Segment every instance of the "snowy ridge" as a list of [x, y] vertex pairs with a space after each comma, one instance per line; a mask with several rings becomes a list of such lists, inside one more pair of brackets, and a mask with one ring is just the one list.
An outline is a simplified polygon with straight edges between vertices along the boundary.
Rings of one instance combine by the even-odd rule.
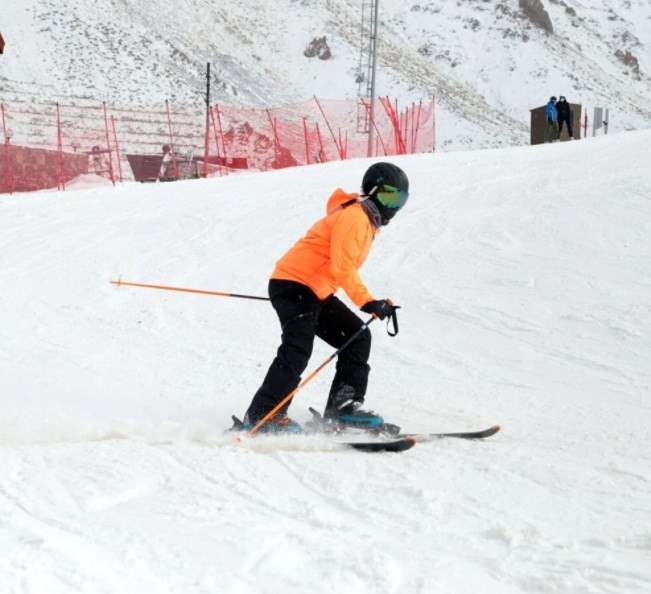
[[[169, 0], [110, 0], [97, 4], [76, 0], [23, 0], [17, 4], [2, 0], [0, 25], [8, 45], [0, 62], [0, 99], [10, 104], [19, 101], [93, 100], [128, 105], [156, 104], [170, 98], [175, 104], [203, 105], [205, 63], [213, 63], [215, 101], [227, 105], [279, 105], [316, 96], [335, 99], [356, 97], [360, 41], [361, 3], [357, 0], [328, 0], [323, 2], [243, 0], [197, 0], [183, 4]], [[551, 94], [563, 94], [587, 108], [591, 119], [593, 106], [611, 107], [611, 131], [647, 128], [651, 122], [651, 5], [645, 0], [542, 0], [554, 31], [548, 33], [527, 17], [518, 0], [466, 0], [454, 3], [441, 0], [383, 0], [381, 7], [378, 95], [397, 97], [401, 106], [435, 95], [439, 106], [437, 128], [440, 149], [492, 147], [528, 143], [529, 109], [544, 104]], [[304, 58], [303, 51], [312, 38], [326, 35], [334, 57], [327, 61]]]
[[[561, 144], [398, 158], [411, 179], [410, 203], [378, 238], [361, 273], [371, 292], [402, 305], [399, 337], [389, 338], [380, 324], [375, 328], [367, 404], [410, 431], [478, 429], [499, 421], [503, 431], [484, 442], [445, 441], [419, 445], [404, 454], [375, 456], [351, 451], [322, 451], [318, 440], [252, 440], [244, 446], [229, 443], [230, 414], [242, 414], [277, 347], [279, 328], [268, 303], [120, 287], [108, 283], [114, 278], [262, 295], [275, 260], [324, 210], [327, 197], [336, 185], [354, 191], [368, 162], [361, 160], [171, 184], [132, 184], [0, 197], [0, 492], [0, 591], [12, 594], [271, 593], [361, 593], [432, 592], [504, 594], [560, 592], [641, 593], [651, 590], [650, 407], [651, 247], [651, 169], [647, 158], [650, 130]], [[291, 412], [301, 423], [309, 419], [308, 406], [322, 408], [333, 371], [329, 366], [298, 395]], [[329, 356], [331, 349], [317, 342], [309, 370]]]

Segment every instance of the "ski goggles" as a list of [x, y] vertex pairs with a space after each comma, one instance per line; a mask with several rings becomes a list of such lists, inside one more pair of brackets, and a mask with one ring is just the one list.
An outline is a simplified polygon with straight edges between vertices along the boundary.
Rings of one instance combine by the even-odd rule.
[[378, 201], [384, 206], [391, 209], [399, 209], [404, 206], [409, 196], [409, 192], [400, 190], [394, 187], [385, 184], [385, 185], [380, 186], [375, 195]]

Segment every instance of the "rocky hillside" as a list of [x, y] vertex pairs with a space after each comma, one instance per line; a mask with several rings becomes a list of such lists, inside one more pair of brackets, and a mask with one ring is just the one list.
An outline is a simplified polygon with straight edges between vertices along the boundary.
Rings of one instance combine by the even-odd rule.
[[[282, 104], [312, 97], [355, 98], [361, 42], [361, 0], [220, 0], [191, 0], [181, 3], [170, 0], [105, 0], [97, 4], [81, 0], [0, 0], [0, 29], [8, 46], [0, 59], [0, 101], [104, 100], [127, 105], [149, 104], [165, 100], [198, 105], [203, 101], [205, 63], [212, 62], [214, 100], [224, 104], [257, 106]], [[588, 107], [610, 106], [612, 131], [651, 126], [651, 4], [646, 0], [410, 0], [381, 0], [378, 94], [397, 98], [403, 104], [434, 95], [437, 101], [437, 146], [444, 149], [475, 148], [528, 143], [529, 109], [545, 103], [551, 94], [565, 94], [569, 100]], [[315, 40], [326, 42], [328, 51], [311, 47]]]

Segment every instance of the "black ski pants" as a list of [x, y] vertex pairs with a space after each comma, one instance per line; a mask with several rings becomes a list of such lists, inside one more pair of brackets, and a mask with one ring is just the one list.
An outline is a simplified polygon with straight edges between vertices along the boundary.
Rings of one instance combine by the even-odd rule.
[[[254, 396], [245, 417], [248, 422], [257, 422], [286, 396], [296, 388], [312, 354], [315, 335], [337, 350], [365, 323], [341, 301], [333, 295], [321, 301], [310, 288], [298, 282], [272, 279], [269, 283], [269, 298], [279, 318], [282, 331], [282, 342], [261, 386]], [[335, 374], [326, 406], [326, 412], [350, 401], [362, 403], [366, 392], [370, 367], [367, 362], [370, 354], [371, 344], [371, 332], [367, 329], [338, 355]]]
[[559, 137], [562, 132], [564, 123], [567, 125], [569, 137], [573, 137], [573, 133], [571, 119], [571, 115], [566, 115], [568, 116], [559, 117], [558, 123], [559, 127], [558, 133]]

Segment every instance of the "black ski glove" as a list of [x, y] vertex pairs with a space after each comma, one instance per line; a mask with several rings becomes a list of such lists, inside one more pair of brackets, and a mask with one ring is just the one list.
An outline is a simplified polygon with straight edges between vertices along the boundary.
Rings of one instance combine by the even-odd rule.
[[373, 315], [382, 320], [390, 316], [394, 308], [393, 303], [387, 299], [383, 299], [381, 300], [375, 300], [365, 303], [360, 309], [364, 312]]

